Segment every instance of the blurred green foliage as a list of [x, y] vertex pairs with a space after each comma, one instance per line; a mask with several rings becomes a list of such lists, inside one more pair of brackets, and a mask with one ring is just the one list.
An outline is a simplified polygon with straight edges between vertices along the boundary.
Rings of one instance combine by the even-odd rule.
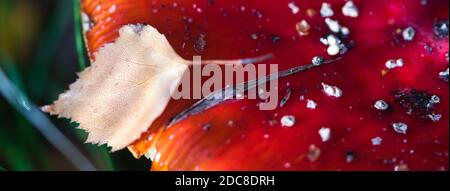
[[[88, 63], [84, 51], [77, 2], [69, 0], [0, 0], [0, 63], [0, 67], [19, 90], [37, 105], [45, 105], [56, 99], [57, 95], [65, 90], [71, 82], [75, 80], [77, 72]], [[33, 126], [0, 95], [0, 171], [5, 170], [77, 170], [55, 149], [48, 142]], [[109, 153], [105, 146], [99, 146], [83, 143], [86, 137], [86, 133], [76, 128], [76, 124], [70, 124], [68, 120], [51, 118], [56, 125], [95, 165], [98, 170], [148, 170], [151, 162], [145, 159], [136, 160], [126, 149], [115, 153]]]

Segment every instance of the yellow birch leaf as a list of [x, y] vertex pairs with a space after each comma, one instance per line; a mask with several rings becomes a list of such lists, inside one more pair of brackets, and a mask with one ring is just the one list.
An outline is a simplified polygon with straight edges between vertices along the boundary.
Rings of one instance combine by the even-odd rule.
[[[107, 44], [99, 50], [92, 65], [79, 73], [77, 81], [70, 85], [69, 90], [61, 94], [53, 104], [42, 107], [42, 110], [51, 114], [70, 119], [78, 123], [80, 128], [88, 132], [87, 142], [101, 145], [106, 144], [114, 151], [124, 148], [140, 137], [164, 110], [171, 98], [172, 93], [177, 89], [184, 74], [192, 62], [181, 58], [173, 49], [163, 34], [159, 33], [156, 29], [148, 25], [126, 25], [119, 30], [119, 38], [113, 43]], [[237, 64], [250, 63], [254, 61], [264, 61], [260, 58], [250, 59], [230, 60], [226, 61], [216, 60], [205, 61], [201, 64]]]
[[151, 26], [135, 25], [128, 25], [121, 28], [119, 32], [119, 37], [116, 42], [103, 46], [96, 55], [96, 61], [79, 74], [79, 78], [75, 83], [71, 84], [69, 90], [59, 96], [58, 100], [51, 105], [43, 108], [51, 114], [70, 119], [79, 123], [79, 127], [89, 133], [87, 142], [97, 144], [107, 144], [114, 151], [124, 148], [138, 138], [163, 111], [169, 102], [173, 88], [177, 88], [184, 72], [188, 68], [189, 62], [181, 58], [172, 48], [166, 38]]

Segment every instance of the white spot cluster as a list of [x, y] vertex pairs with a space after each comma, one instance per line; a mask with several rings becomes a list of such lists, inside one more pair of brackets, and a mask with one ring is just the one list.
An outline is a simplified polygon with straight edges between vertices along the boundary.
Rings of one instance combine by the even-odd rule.
[[406, 134], [408, 127], [408, 125], [404, 123], [400, 122], [396, 123], [394, 123], [392, 124], [392, 128], [393, 128], [395, 132], [402, 134]]
[[90, 31], [91, 27], [92, 29], [93, 24], [88, 15], [84, 12], [81, 13], [82, 24], [83, 32], [87, 32]]
[[324, 62], [324, 58], [320, 56], [314, 56], [312, 60], [312, 64], [317, 66], [322, 64]]
[[378, 110], [387, 110], [389, 106], [389, 105], [386, 101], [382, 100], [377, 100], [374, 105], [374, 107]]
[[341, 26], [341, 29], [340, 30], [342, 35], [347, 36], [351, 33], [350, 32], [349, 28]]
[[290, 2], [289, 4], [288, 2], [288, 6], [291, 10], [293, 14], [297, 14], [300, 10], [298, 6], [296, 6], [294, 2]]
[[337, 37], [334, 35], [331, 34], [329, 35], [325, 38], [321, 38], [320, 40], [323, 44], [328, 46], [331, 45], [336, 45], [342, 42], [341, 41], [338, 37]]
[[322, 17], [330, 17], [334, 15], [334, 11], [332, 9], [330, 4], [325, 2], [323, 2], [321, 6], [320, 13]]
[[281, 121], [281, 125], [284, 127], [291, 127], [295, 124], [296, 120], [294, 116], [292, 115], [286, 115], [282, 117], [280, 123]]
[[337, 55], [340, 51], [339, 43], [341, 43], [340, 39], [339, 39], [335, 36], [330, 34], [330, 35], [327, 36], [327, 38], [321, 38], [321, 42], [326, 45], [328, 45], [327, 52], [328, 54], [332, 56]]
[[340, 51], [340, 49], [338, 45], [330, 45], [327, 49], [327, 53], [331, 56], [337, 55]]
[[440, 72], [439, 73], [439, 77], [447, 81], [448, 81], [449, 77], [449, 68], [447, 68], [447, 70]]
[[[324, 19], [325, 23], [331, 32], [345, 36], [348, 36], [350, 33], [350, 28], [343, 26], [336, 20], [330, 18], [335, 14], [331, 7], [330, 3], [323, 2], [320, 11], [321, 15]], [[321, 42], [328, 45], [327, 51], [328, 55], [333, 56], [338, 55], [339, 53], [343, 54], [348, 50], [345, 44], [341, 43], [339, 39], [333, 35], [329, 35], [326, 39], [321, 37]], [[359, 11], [357, 6], [351, 1], [347, 1], [342, 8], [342, 12], [345, 16], [354, 17], [359, 17]], [[329, 40], [330, 37], [336, 39], [334, 40]]]
[[108, 12], [112, 14], [116, 11], [117, 7], [116, 5], [112, 5], [108, 10]]
[[381, 145], [383, 139], [380, 137], [375, 137], [371, 139], [372, 145], [377, 146], [377, 145]]
[[325, 22], [329, 28], [332, 32], [336, 33], [340, 32], [340, 29], [341, 27], [338, 21], [328, 18], [325, 18]]
[[402, 67], [404, 64], [404, 60], [400, 58], [398, 59], [391, 59], [387, 61], [386, 60], [385, 67], [389, 69], [393, 69], [398, 67]]
[[339, 23], [337, 20], [334, 20], [329, 18], [325, 18], [325, 22], [328, 27], [331, 31], [335, 33], [339, 33], [339, 31], [342, 35], [346, 36], [350, 34], [350, 30], [348, 28], [341, 25]]
[[[338, 54], [346, 50], [345, 46], [339, 38], [332, 34], [330, 34], [325, 38], [321, 38], [320, 40], [323, 44], [328, 46], [327, 51], [327, 53], [331, 56], [337, 55]], [[341, 32], [341, 34], [347, 33], [344, 35], [348, 35], [349, 32], [347, 27], [341, 27], [338, 22], [328, 18], [326, 18], [325, 21], [328, 25], [331, 31], [336, 32], [334, 31], [338, 31], [335, 33]]]
[[315, 109], [317, 107], [317, 103], [315, 101], [308, 99], [307, 102], [306, 107], [309, 109]]
[[406, 41], [411, 41], [413, 40], [416, 33], [413, 27], [408, 27], [404, 29], [402, 33], [403, 39]]
[[331, 137], [331, 132], [330, 128], [325, 127], [321, 127], [323, 128], [320, 128], [318, 132], [320, 136], [322, 141], [325, 142], [327, 142]]
[[158, 153], [155, 147], [150, 147], [152, 148], [148, 149], [144, 156], [148, 159], [149, 159], [153, 161], [155, 160], [155, 157], [157, 154]]
[[322, 87], [323, 87], [323, 91], [326, 95], [338, 98], [342, 96], [343, 93], [341, 89], [336, 86], [331, 86], [327, 84], [323, 83], [321, 83]]
[[354, 1], [347, 1], [343, 7], [342, 6], [342, 11], [343, 15], [350, 17], [354, 17], [355, 18], [359, 16], [359, 12], [358, 7], [352, 2]]
[[432, 113], [434, 114], [429, 114], [428, 116], [433, 122], [437, 122], [441, 120], [440, 119], [442, 118], [442, 115], [440, 114], [436, 114]]
[[440, 103], [440, 99], [439, 96], [435, 95], [432, 95], [429, 102], [433, 104], [435, 104]]

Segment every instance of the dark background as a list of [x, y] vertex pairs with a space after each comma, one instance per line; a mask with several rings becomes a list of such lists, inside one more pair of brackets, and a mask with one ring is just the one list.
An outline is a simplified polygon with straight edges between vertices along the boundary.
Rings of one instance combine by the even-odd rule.
[[[75, 32], [74, 7], [74, 0], [0, 0], [0, 69], [10, 80], [31, 102], [38, 106], [42, 106], [50, 103], [57, 98], [58, 94], [63, 92], [76, 77], [76, 72], [80, 71], [79, 60], [86, 59], [77, 55], [76, 36], [81, 37], [79, 33]], [[78, 170], [75, 166], [59, 151], [20, 113], [20, 109], [0, 94], [0, 170]], [[105, 146], [100, 147], [83, 143], [86, 137], [86, 132], [75, 128], [77, 124], [70, 124], [68, 120], [50, 117], [55, 126], [91, 161], [98, 170], [149, 170], [151, 161], [144, 159], [135, 159], [126, 149], [111, 154]], [[6, 89], [7, 86], [4, 81], [0, 83], [0, 89]]]

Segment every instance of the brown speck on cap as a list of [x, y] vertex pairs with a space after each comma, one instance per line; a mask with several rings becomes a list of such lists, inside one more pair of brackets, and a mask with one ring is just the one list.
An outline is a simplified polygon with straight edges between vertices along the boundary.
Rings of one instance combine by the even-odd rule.
[[409, 169], [408, 165], [404, 164], [399, 164], [401, 165], [396, 165], [394, 168], [395, 171], [409, 171]]
[[312, 18], [313, 17], [317, 14], [317, 11], [311, 8], [309, 8], [306, 10], [306, 14], [310, 17]]
[[303, 21], [298, 22], [295, 27], [296, 27], [296, 29], [300, 36], [304, 36], [309, 34], [309, 31], [311, 27], [310, 26], [306, 20], [301, 20]]
[[309, 147], [309, 151], [307, 156], [308, 158], [311, 162], [315, 162], [320, 157], [321, 151], [320, 149], [313, 144], [312, 143]]

